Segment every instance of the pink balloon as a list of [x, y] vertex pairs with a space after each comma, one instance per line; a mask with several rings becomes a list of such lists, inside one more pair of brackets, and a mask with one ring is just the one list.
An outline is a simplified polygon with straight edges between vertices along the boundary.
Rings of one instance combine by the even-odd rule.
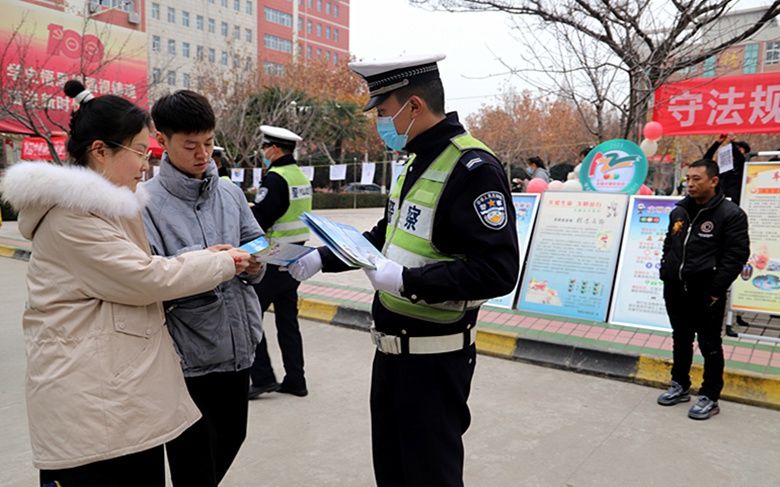
[[663, 133], [663, 128], [661, 124], [655, 121], [651, 121], [646, 124], [643, 131], [645, 138], [654, 141], [660, 139]]
[[542, 179], [538, 178], [534, 178], [528, 182], [527, 189], [526, 187], [526, 192], [531, 193], [542, 193], [548, 189], [548, 183]]
[[647, 186], [643, 184], [638, 191], [639, 196], [640, 195], [649, 196], [654, 194], [653, 190]]

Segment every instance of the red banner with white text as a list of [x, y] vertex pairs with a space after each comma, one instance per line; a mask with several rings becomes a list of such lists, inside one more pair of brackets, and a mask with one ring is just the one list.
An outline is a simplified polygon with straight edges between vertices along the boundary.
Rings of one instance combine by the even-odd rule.
[[717, 77], [719, 78], [697, 78], [665, 84], [656, 90], [655, 95], [653, 119], [663, 125], [664, 135], [692, 135], [734, 133], [780, 133], [780, 73], [763, 74]]
[[[26, 137], [22, 139], [21, 150], [21, 160], [39, 161], [42, 160], [47, 161], [51, 161], [52, 157], [47, 144], [43, 138], [35, 137]], [[67, 160], [66, 141], [66, 137], [52, 137], [51, 141], [54, 145], [56, 151], [61, 160]]]

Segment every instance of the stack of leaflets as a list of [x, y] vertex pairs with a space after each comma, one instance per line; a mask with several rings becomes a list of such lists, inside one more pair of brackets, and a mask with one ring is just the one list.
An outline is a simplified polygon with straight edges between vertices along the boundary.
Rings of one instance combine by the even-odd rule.
[[351, 267], [376, 269], [374, 262], [384, 257], [357, 229], [349, 225], [337, 223], [321, 216], [306, 212], [300, 218], [310, 229], [338, 258]]
[[239, 248], [255, 256], [259, 261], [270, 264], [286, 267], [292, 264], [308, 253], [315, 249], [298, 244], [280, 243], [269, 240], [264, 236], [261, 236], [256, 239], [241, 246]]

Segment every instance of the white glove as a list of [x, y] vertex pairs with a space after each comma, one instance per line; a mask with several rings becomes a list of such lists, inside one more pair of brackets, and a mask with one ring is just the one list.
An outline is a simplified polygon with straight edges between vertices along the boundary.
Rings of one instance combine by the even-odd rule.
[[322, 263], [319, 251], [316, 249], [307, 254], [288, 267], [289, 274], [295, 279], [299, 281], [307, 280], [322, 269]]
[[382, 291], [386, 291], [400, 296], [400, 294], [403, 284], [402, 274], [404, 267], [394, 261], [387, 259], [380, 259], [375, 262], [376, 270], [373, 270], [364, 268], [364, 271], [371, 282], [375, 290]]

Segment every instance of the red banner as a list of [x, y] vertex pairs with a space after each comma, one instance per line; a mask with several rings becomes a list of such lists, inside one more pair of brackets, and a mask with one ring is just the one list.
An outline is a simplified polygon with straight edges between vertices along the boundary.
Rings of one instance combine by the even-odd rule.
[[[21, 160], [39, 160], [51, 161], [52, 157], [46, 142], [43, 138], [33, 137], [26, 137], [22, 140], [21, 151]], [[66, 141], [66, 137], [53, 137], [52, 140], [56, 151], [61, 161], [67, 160]]]
[[713, 78], [696, 78], [662, 85], [655, 93], [653, 120], [662, 123], [664, 135], [691, 135], [733, 133], [780, 133], [780, 73], [771, 73]]

